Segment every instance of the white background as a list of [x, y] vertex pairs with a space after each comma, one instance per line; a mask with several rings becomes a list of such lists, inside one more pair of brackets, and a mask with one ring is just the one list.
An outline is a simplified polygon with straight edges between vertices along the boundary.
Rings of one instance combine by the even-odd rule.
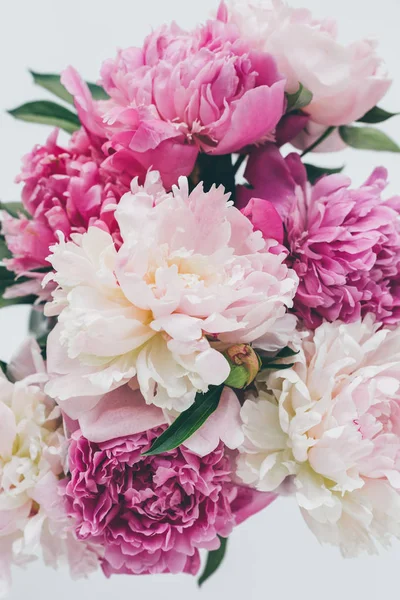
[[[65, 569], [55, 573], [38, 562], [25, 571], [15, 570], [11, 600], [22, 600], [28, 597], [57, 600], [106, 599], [111, 597], [183, 599], [200, 598], [211, 600], [223, 597], [231, 599], [315, 600], [352, 599], [374, 600], [398, 597], [400, 556], [400, 545], [378, 556], [344, 561], [335, 549], [320, 546], [307, 529], [294, 503], [288, 499], [283, 499], [237, 529], [231, 537], [227, 557], [222, 568], [199, 592], [194, 579], [187, 576], [134, 577], [116, 576], [107, 581], [100, 572], [87, 581], [72, 582]], [[26, 101], [46, 97], [46, 92], [34, 88], [26, 68], [44, 72], [59, 72], [68, 64], [73, 64], [88, 80], [96, 80], [100, 61], [114, 54], [115, 48], [139, 44], [152, 27], [173, 19], [185, 26], [190, 26], [205, 18], [210, 10], [216, 7], [217, 0], [78, 0], [0, 0], [1, 11], [0, 32], [0, 198], [5, 201], [18, 200], [19, 188], [14, 183], [21, 157], [36, 143], [43, 142], [49, 130], [45, 127], [17, 122], [3, 112]], [[400, 0], [380, 0], [376, 3], [359, 0], [291, 0], [294, 6], [308, 6], [317, 17], [333, 17], [339, 19], [342, 39], [348, 41], [365, 36], [379, 38], [381, 51], [396, 82], [384, 102], [385, 109], [400, 111], [399, 23], [400, 19]], [[400, 156], [350, 151], [341, 154], [316, 157], [316, 162], [338, 166], [346, 162], [348, 172], [357, 184], [365, 180], [374, 166], [382, 163], [390, 169], [391, 191], [400, 193]], [[21, 340], [26, 330], [27, 314], [23, 307], [0, 310], [0, 359], [7, 359]], [[400, 117], [384, 125], [384, 129], [400, 142]]]

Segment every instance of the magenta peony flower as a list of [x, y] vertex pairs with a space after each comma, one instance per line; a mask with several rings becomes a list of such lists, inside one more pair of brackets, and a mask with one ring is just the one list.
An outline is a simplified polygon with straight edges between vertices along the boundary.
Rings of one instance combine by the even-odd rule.
[[218, 535], [228, 536], [234, 526], [270, 503], [275, 498], [274, 494], [257, 492], [232, 483], [230, 460], [224, 453], [222, 444], [214, 451], [202, 458], [183, 447], [162, 455], [146, 457], [141, 456], [165, 427], [159, 427], [146, 432], [97, 444], [89, 441], [78, 432], [73, 435], [69, 450], [70, 480], [64, 482], [62, 488], [69, 514], [76, 519], [76, 533], [79, 539], [97, 541], [105, 546], [103, 568], [106, 575], [117, 573], [137, 574], [185, 572], [195, 574], [200, 566], [199, 548], [214, 549], [219, 547]]
[[67, 69], [63, 76], [63, 83], [74, 96], [80, 119], [91, 135], [107, 139], [104, 149], [111, 153], [105, 165], [112, 170], [128, 172], [131, 176], [142, 175], [151, 167], [160, 171], [165, 186], [169, 187], [178, 180], [178, 175], [190, 175], [199, 150], [212, 154], [225, 154], [237, 151], [248, 145], [265, 140], [273, 134], [285, 108], [284, 91], [285, 81], [278, 72], [275, 61], [271, 55], [250, 49], [250, 45], [240, 39], [238, 27], [215, 20], [190, 32], [183, 31], [176, 24], [165, 26], [148, 36], [142, 48], [130, 48], [120, 51], [115, 59], [106, 60], [101, 72], [103, 86], [112, 99], [93, 103], [87, 88], [73, 69]]
[[83, 233], [91, 226], [97, 226], [110, 233], [118, 240], [118, 228], [111, 209], [129, 188], [98, 166], [103, 157], [94, 156], [87, 136], [82, 129], [73, 136], [67, 149], [57, 146], [57, 129], [49, 137], [44, 146], [37, 146], [24, 158], [22, 171], [16, 181], [23, 182], [22, 201], [29, 218], [21, 215], [17, 219], [3, 212], [2, 219], [2, 231], [5, 236], [7, 245], [13, 257], [5, 261], [8, 268], [19, 275], [26, 275], [31, 281], [18, 284], [9, 290], [8, 296], [17, 296], [32, 293], [44, 298], [49, 297], [49, 290], [41, 291], [41, 284], [46, 266], [50, 270], [50, 263], [46, 260], [49, 254], [49, 248], [57, 239], [55, 232], [61, 230], [68, 239], [74, 233]]
[[[312, 187], [307, 181], [306, 171], [297, 154], [291, 154], [284, 160], [276, 147], [271, 145], [255, 151], [249, 160], [246, 177], [254, 189], [240, 188], [238, 193], [240, 206], [245, 207], [252, 197], [262, 198], [273, 203], [284, 222], [291, 263], [300, 280], [294, 304], [296, 312], [304, 319], [308, 327], [315, 328], [322, 320], [352, 322], [369, 313], [373, 313], [379, 321], [387, 325], [397, 324], [400, 319], [400, 225], [399, 220], [400, 196], [385, 200], [380, 196], [387, 184], [387, 171], [382, 168], [376, 169], [364, 185], [358, 189], [350, 189], [351, 182], [348, 177], [337, 175], [323, 177]], [[259, 216], [260, 208], [251, 214]], [[268, 201], [265, 211], [270, 211], [270, 205]], [[264, 230], [261, 226], [253, 223], [255, 227]]]

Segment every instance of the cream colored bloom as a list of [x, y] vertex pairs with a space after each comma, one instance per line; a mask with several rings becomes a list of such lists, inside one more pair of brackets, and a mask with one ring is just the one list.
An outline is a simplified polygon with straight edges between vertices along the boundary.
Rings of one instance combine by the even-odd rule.
[[9, 367], [8, 374], [12, 379], [19, 378], [13, 383], [0, 371], [0, 597], [6, 594], [10, 585], [12, 564], [22, 565], [32, 560], [42, 553], [47, 564], [57, 566], [59, 559], [66, 559], [73, 575], [86, 574], [98, 566], [98, 550], [76, 540], [72, 532], [72, 524], [67, 516], [57, 490], [60, 478], [64, 472], [63, 465], [66, 448], [60, 409], [42, 390], [47, 378], [45, 367], [36, 342], [29, 340], [17, 358]]
[[272, 373], [263, 372], [258, 379], [259, 395], [248, 395], [241, 412], [245, 441], [240, 450], [237, 469], [239, 477], [246, 483], [264, 492], [291, 488], [309, 526], [321, 541], [339, 545], [344, 554], [352, 555], [362, 551], [376, 552], [376, 541], [386, 546], [391, 537], [400, 535], [400, 372], [400, 329], [393, 330], [381, 329], [368, 316], [364, 321], [346, 325], [339, 322], [324, 324], [302, 340], [293, 368]]
[[167, 410], [184, 411], [193, 403], [197, 392], [206, 392], [210, 385], [223, 384], [230, 372], [229, 361], [216, 349], [215, 344], [249, 343], [269, 351], [277, 351], [289, 342], [297, 321], [287, 310], [292, 304], [298, 281], [296, 274], [285, 265], [286, 252], [273, 240], [265, 241], [249, 220], [234, 207], [222, 186], [205, 193], [201, 184], [189, 194], [188, 181], [183, 177], [170, 194], [165, 191], [156, 172], [150, 172], [143, 187], [134, 179], [131, 191], [122, 198], [115, 212], [121, 231], [122, 245], [117, 251], [109, 234], [95, 227], [67, 242], [61, 238], [49, 258], [55, 271], [52, 276], [59, 286], [46, 310], [48, 315], [59, 314], [58, 324], [49, 336], [48, 351], [48, 366], [52, 379], [45, 390], [62, 403], [63, 409], [73, 418], [79, 418], [84, 412], [92, 409], [104, 394], [128, 382], [135, 377], [146, 402]]

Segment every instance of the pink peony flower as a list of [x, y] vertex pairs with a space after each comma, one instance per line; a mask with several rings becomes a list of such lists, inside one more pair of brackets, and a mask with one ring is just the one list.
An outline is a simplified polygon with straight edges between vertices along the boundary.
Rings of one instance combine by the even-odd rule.
[[[337, 39], [337, 26], [335, 22], [327, 19], [320, 21], [314, 19], [308, 10], [289, 7], [284, 0], [229, 0], [227, 5], [222, 4], [218, 16], [224, 22], [235, 24], [239, 29], [243, 38], [256, 50], [271, 53], [276, 60], [280, 71], [286, 78], [286, 91], [291, 94], [297, 91], [300, 83], [312, 92], [313, 100], [305, 110], [311, 117], [310, 129], [313, 133], [315, 124], [320, 124], [321, 133], [329, 126], [345, 125], [357, 120], [377, 104], [387, 92], [391, 83], [382, 60], [376, 52], [376, 44], [369, 40], [356, 41], [346, 46], [339, 43]], [[312, 142], [312, 135], [301, 134], [294, 143], [300, 147], [308, 147]]]
[[[290, 155], [284, 160], [277, 149], [271, 145], [252, 153], [245, 175], [255, 189], [241, 188], [238, 193], [240, 206], [245, 206], [253, 194], [272, 202], [284, 221], [291, 265], [298, 274], [300, 281], [294, 303], [296, 312], [302, 317], [308, 327], [315, 328], [322, 320], [352, 322], [371, 311], [379, 321], [389, 325], [396, 324], [400, 318], [400, 226], [399, 222], [400, 196], [384, 200], [381, 195], [387, 184], [387, 171], [382, 168], [376, 169], [366, 183], [358, 189], [350, 189], [350, 179], [341, 175], [333, 175], [321, 178], [313, 187], [307, 182], [305, 169], [297, 154]], [[270, 211], [268, 202], [265, 210]]]
[[23, 183], [22, 199], [24, 207], [30, 217], [20, 216], [15, 218], [3, 212], [2, 219], [2, 229], [7, 245], [13, 256], [5, 262], [8, 268], [19, 275], [26, 275], [31, 281], [14, 286], [8, 295], [16, 296], [33, 293], [41, 298], [48, 297], [49, 291], [42, 292], [40, 285], [46, 269], [51, 269], [47, 259], [49, 248], [56, 240], [56, 231], [61, 231], [68, 239], [72, 233], [87, 231], [89, 226], [99, 227], [113, 235], [118, 242], [118, 228], [111, 209], [116, 205], [120, 197], [128, 188], [121, 181], [114, 178], [100, 167], [101, 156], [94, 155], [88, 138], [83, 130], [74, 134], [68, 148], [62, 148], [57, 143], [57, 129], [49, 137], [44, 146], [37, 146], [24, 158], [22, 171], [16, 181]]
[[192, 32], [183, 31], [177, 25], [165, 26], [148, 36], [142, 48], [130, 48], [120, 51], [115, 59], [109, 59], [102, 65], [101, 82], [111, 99], [107, 101], [93, 102], [85, 85], [73, 69], [67, 69], [63, 76], [63, 83], [74, 96], [82, 123], [92, 135], [107, 139], [104, 147], [111, 155], [104, 164], [110, 169], [129, 172], [133, 176], [143, 176], [151, 166], [160, 171], [164, 184], [168, 188], [177, 181], [179, 175], [190, 175], [199, 150], [212, 154], [227, 154], [271, 137], [284, 111], [284, 81], [278, 72], [273, 57], [265, 53], [252, 50], [248, 44], [240, 39], [237, 27], [217, 21], [210, 21]]
[[314, 331], [304, 335], [298, 347], [299, 353], [290, 359], [294, 367], [285, 370], [261, 373], [257, 381], [258, 393], [249, 392], [241, 411], [245, 441], [241, 448], [237, 464], [237, 474], [243, 482], [265, 492], [292, 491], [307, 523], [320, 542], [339, 546], [344, 556], [354, 556], [362, 552], [377, 553], [379, 546], [389, 547], [392, 538], [400, 537], [400, 329], [386, 330], [369, 315], [362, 321], [346, 324], [340, 322], [324, 323]]
[[232, 483], [230, 460], [224, 454], [223, 445], [201, 459], [189, 450], [181, 448], [162, 455], [146, 457], [141, 456], [164, 428], [156, 428], [143, 433], [98, 444], [89, 441], [78, 432], [73, 435], [69, 450], [70, 479], [61, 484], [68, 512], [75, 521], [77, 538], [87, 541], [92, 540], [105, 546], [103, 569], [107, 576], [116, 573], [140, 574], [157, 573], [196, 573], [200, 567], [199, 548], [212, 550], [219, 547], [218, 535], [227, 537], [235, 525], [269, 504], [276, 497], [272, 494], [255, 492]]
[[297, 275], [285, 265], [286, 250], [274, 240], [264, 240], [259, 232], [254, 231], [251, 222], [233, 206], [222, 186], [205, 192], [201, 183], [190, 194], [187, 179], [182, 178], [169, 194], [161, 184], [158, 172], [149, 172], [143, 187], [134, 179], [131, 192], [122, 198], [115, 212], [123, 242], [117, 250], [111, 236], [98, 228], [89, 228], [88, 233], [74, 235], [72, 241], [66, 242], [61, 238], [48, 258], [56, 272], [50, 275], [59, 285], [45, 311], [48, 316], [59, 315], [58, 322], [48, 339], [48, 366], [53, 378], [45, 389], [62, 403], [64, 411], [91, 409], [95, 403], [94, 396], [100, 396], [131, 381], [135, 376], [145, 401], [164, 409], [181, 412], [193, 404], [197, 391], [206, 392], [210, 385], [221, 385], [229, 375], [230, 365], [216, 344], [248, 343], [270, 352], [276, 352], [288, 344], [296, 325], [296, 319], [286, 311], [291, 308], [297, 285]]

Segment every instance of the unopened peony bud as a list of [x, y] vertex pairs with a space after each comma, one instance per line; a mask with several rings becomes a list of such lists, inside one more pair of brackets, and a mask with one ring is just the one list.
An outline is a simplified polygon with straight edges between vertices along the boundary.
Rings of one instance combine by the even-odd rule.
[[260, 369], [260, 361], [258, 356], [251, 346], [244, 344], [237, 344], [226, 350], [224, 354], [230, 364], [231, 370], [230, 374], [225, 383], [227, 386], [239, 389], [243, 389], [252, 383]]

